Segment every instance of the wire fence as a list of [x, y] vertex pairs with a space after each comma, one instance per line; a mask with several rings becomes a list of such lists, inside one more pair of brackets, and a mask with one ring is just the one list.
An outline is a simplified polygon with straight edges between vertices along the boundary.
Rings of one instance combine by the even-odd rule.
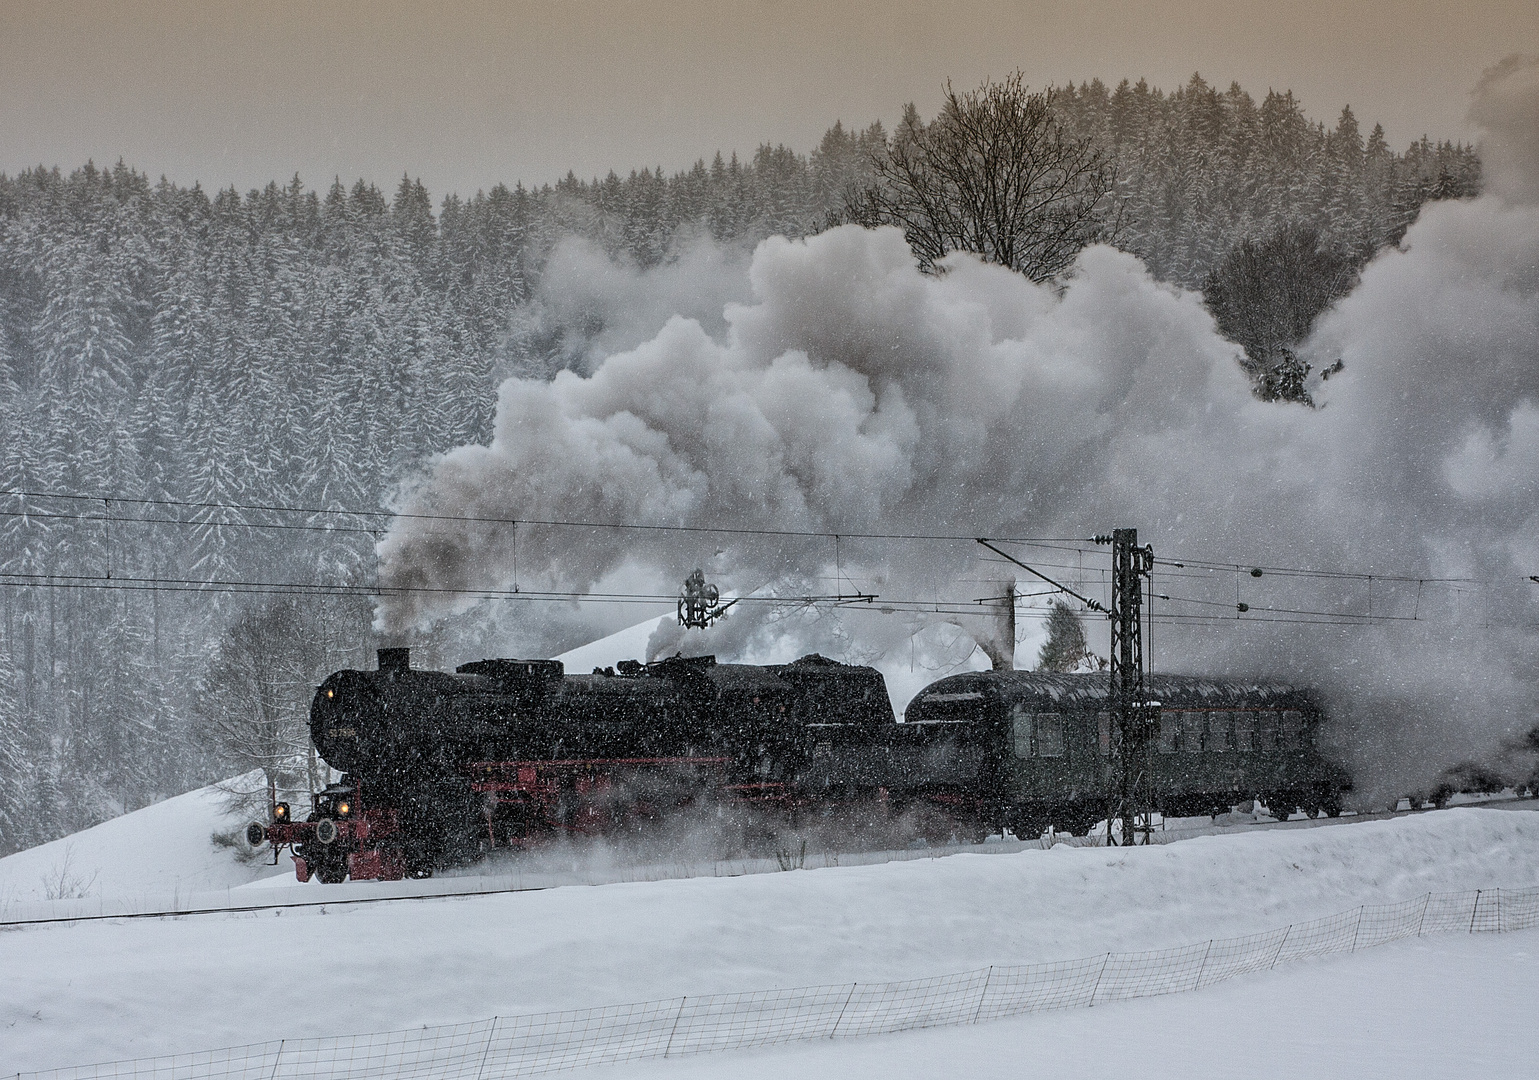
[[1432, 893], [1397, 903], [1366, 906], [1277, 930], [1148, 952], [1112, 953], [1063, 962], [989, 968], [911, 981], [834, 985], [693, 997], [521, 1016], [366, 1035], [283, 1040], [194, 1053], [16, 1074], [18, 1080], [500, 1080], [624, 1062], [973, 1023], [1037, 1012], [1184, 992], [1303, 958], [1355, 951], [1426, 934], [1507, 932], [1539, 927], [1539, 888]]

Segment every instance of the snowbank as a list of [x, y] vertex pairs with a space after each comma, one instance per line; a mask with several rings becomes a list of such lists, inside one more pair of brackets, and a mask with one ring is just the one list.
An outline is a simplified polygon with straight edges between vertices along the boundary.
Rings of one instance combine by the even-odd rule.
[[8, 1069], [27, 1069], [244, 1043], [263, 1038], [342, 1034], [671, 996], [845, 981], [898, 979], [985, 966], [1070, 958], [1110, 950], [1150, 949], [1263, 930], [1370, 902], [1401, 900], [1426, 891], [1539, 884], [1539, 813], [1457, 809], [1399, 819], [1203, 838], [1164, 847], [1129, 849], [1060, 849], [760, 875], [567, 888], [462, 900], [430, 900], [271, 914], [36, 927], [0, 935], [0, 1030], [6, 1031]]
[[1539, 1028], [1533, 1024], [1533, 1003], [1539, 995], [1539, 930], [1507, 935], [1452, 935], [1400, 942], [1363, 952], [1298, 963], [1196, 992], [969, 1026], [610, 1067], [603, 1071], [606, 1080], [698, 1080], [728, 1076], [740, 1080], [899, 1080], [910, 1077], [967, 1077], [973, 1080], [1017, 1080], [1021, 1077], [1137, 1077], [1141, 1080], [1293, 1080], [1302, 1077], [1349, 1077], [1353, 1080], [1460, 1079], [1531, 1080], [1539, 1054]]
[[217, 847], [211, 840], [212, 833], [244, 827], [245, 821], [226, 816], [217, 787], [210, 786], [162, 801], [61, 839], [0, 858], [0, 912], [8, 905], [67, 897], [132, 897], [150, 894], [183, 895], [235, 887], [293, 869], [286, 859], [282, 867], [242, 864], [228, 848]]
[[676, 621], [676, 616], [670, 614], [657, 618], [650, 619], [559, 655], [555, 659], [562, 661], [568, 674], [586, 674], [598, 667], [610, 667], [625, 659], [645, 660], [648, 641], [660, 624]]

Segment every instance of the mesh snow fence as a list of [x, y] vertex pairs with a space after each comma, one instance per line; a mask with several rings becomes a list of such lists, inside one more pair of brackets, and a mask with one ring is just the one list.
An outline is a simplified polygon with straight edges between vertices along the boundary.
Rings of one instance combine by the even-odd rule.
[[208, 1051], [15, 1074], [16, 1080], [491, 1080], [547, 1074], [621, 1062], [972, 1023], [1031, 1013], [1183, 992], [1302, 958], [1354, 951], [1426, 934], [1506, 932], [1539, 927], [1539, 888], [1431, 893], [1398, 903], [1368, 906], [1262, 933], [1147, 952], [1106, 954], [1071, 961], [990, 968], [904, 982], [859, 983], [667, 999], [643, 1003], [519, 1016], [367, 1035], [283, 1040]]

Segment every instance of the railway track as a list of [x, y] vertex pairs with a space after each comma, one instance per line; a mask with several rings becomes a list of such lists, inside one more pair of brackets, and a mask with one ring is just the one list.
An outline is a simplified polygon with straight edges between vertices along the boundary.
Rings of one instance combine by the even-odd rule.
[[[177, 897], [17, 902], [0, 906], [0, 930], [81, 922], [264, 914], [428, 900], [465, 899], [563, 887], [665, 880], [693, 877], [731, 877], [796, 869], [858, 866], [944, 857], [955, 854], [1007, 854], [1055, 846], [1094, 847], [1106, 843], [1103, 835], [1072, 837], [1061, 834], [1034, 840], [1000, 839], [979, 843], [877, 851], [784, 853], [771, 857], [583, 867], [579, 862], [567, 871], [548, 866], [523, 869], [512, 866], [501, 872], [466, 873], [425, 880], [239, 889]], [[1343, 815], [1338, 818], [1297, 818], [1290, 821], [1229, 819], [1156, 830], [1151, 836], [1156, 844], [1167, 844], [1202, 836], [1347, 825], [1441, 811], [1429, 808]], [[1515, 811], [1539, 811], [1539, 798], [1496, 798], [1449, 807]], [[263, 892], [278, 894], [267, 900]]]

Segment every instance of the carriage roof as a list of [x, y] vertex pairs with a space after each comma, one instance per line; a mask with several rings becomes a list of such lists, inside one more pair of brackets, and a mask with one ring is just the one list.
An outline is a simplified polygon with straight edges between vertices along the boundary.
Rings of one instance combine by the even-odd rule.
[[[1092, 711], [1106, 708], [1110, 682], [1108, 673], [1065, 674], [1018, 671], [987, 671], [954, 675], [929, 685], [909, 705], [921, 712], [971, 701], [996, 701], [1048, 710]], [[1169, 709], [1233, 708], [1316, 708], [1316, 703], [1309, 690], [1271, 681], [1228, 681], [1197, 676], [1156, 674], [1145, 678], [1145, 697]]]

